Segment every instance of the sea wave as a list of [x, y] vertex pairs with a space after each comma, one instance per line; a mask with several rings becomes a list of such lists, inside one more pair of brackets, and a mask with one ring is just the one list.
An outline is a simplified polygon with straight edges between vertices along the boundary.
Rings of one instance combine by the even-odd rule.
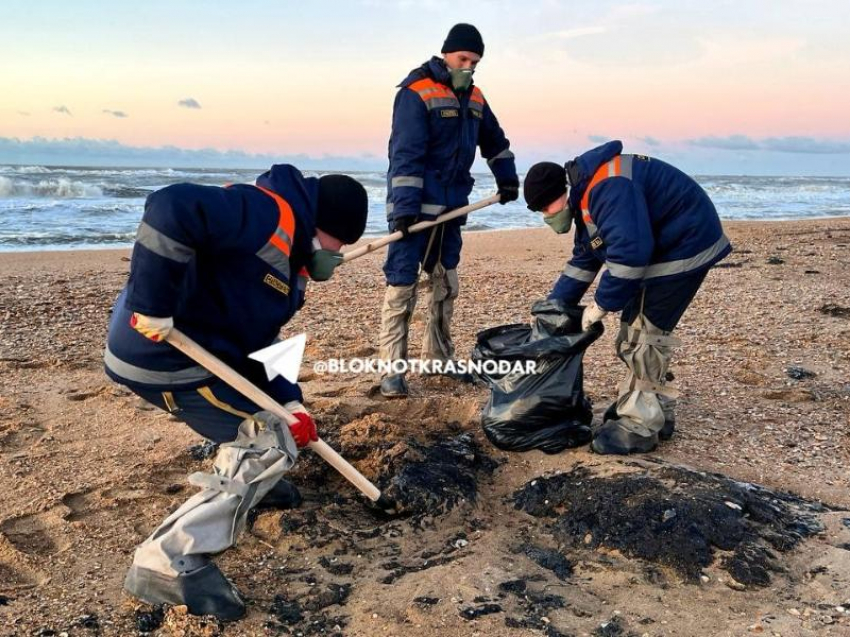
[[62, 177], [55, 179], [45, 179], [33, 182], [0, 176], [0, 198], [50, 197], [55, 198], [78, 198], [99, 197], [103, 196], [103, 191], [99, 186]]
[[121, 247], [130, 245], [135, 237], [135, 232], [101, 233], [93, 231], [89, 233], [60, 234], [47, 232], [43, 233], [30, 233], [11, 236], [0, 236], [0, 249], [63, 247], [69, 248], [93, 245]]

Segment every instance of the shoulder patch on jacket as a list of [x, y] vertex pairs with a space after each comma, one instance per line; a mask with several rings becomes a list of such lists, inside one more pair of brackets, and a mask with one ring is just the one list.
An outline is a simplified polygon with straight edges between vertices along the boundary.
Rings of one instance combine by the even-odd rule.
[[271, 274], [266, 274], [262, 281], [284, 295], [288, 295], [290, 291], [290, 286], [285, 283]]

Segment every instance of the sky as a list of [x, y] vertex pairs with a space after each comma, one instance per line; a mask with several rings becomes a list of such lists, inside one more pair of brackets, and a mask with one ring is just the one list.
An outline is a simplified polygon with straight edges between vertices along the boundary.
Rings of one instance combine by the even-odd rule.
[[261, 167], [288, 160], [304, 168], [384, 170], [395, 86], [414, 68], [439, 51], [448, 29], [456, 22], [473, 22], [483, 34], [486, 51], [475, 78], [510, 139], [521, 170], [538, 160], [565, 161], [603, 141], [622, 138], [626, 151], [654, 155], [699, 174], [743, 174], [850, 175], [850, 3], [845, 0], [665, 0], [641, 2], [526, 0], [353, 0], [348, 2], [259, 0], [161, 0], [97, 2], [86, 0], [3, 0], [0, 21], [0, 163]]

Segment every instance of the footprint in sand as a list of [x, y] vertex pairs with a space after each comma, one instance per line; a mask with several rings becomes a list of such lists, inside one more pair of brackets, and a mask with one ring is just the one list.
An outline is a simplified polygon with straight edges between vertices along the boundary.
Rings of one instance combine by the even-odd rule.
[[71, 545], [66, 517], [70, 510], [64, 505], [57, 505], [46, 511], [7, 520], [0, 524], [0, 531], [17, 550], [25, 554], [37, 556], [49, 556], [68, 549]]
[[19, 455], [25, 450], [37, 445], [47, 433], [46, 428], [37, 422], [29, 421], [20, 421], [3, 426], [0, 430], [0, 453], [7, 453]]

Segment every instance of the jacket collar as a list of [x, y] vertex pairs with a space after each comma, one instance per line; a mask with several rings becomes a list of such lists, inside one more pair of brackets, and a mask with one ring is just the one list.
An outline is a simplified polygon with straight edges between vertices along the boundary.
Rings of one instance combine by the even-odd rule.
[[571, 185], [569, 200], [570, 206], [573, 211], [579, 211], [581, 201], [589, 182], [600, 166], [622, 153], [623, 146], [621, 141], [615, 140], [604, 144], [586, 152], [566, 164], [566, 168]]
[[[452, 90], [451, 76], [443, 58], [434, 55], [431, 59], [411, 71], [405, 79], [397, 86], [406, 87], [416, 81], [427, 77], [435, 81], [448, 87]], [[467, 92], [471, 92], [474, 80]]]
[[291, 206], [295, 219], [295, 234], [290, 259], [291, 266], [294, 273], [307, 263], [312, 253], [312, 240], [315, 235], [319, 181], [316, 177], [305, 178], [297, 168], [288, 164], [277, 164], [257, 178], [256, 184], [273, 191], [281, 196]]

